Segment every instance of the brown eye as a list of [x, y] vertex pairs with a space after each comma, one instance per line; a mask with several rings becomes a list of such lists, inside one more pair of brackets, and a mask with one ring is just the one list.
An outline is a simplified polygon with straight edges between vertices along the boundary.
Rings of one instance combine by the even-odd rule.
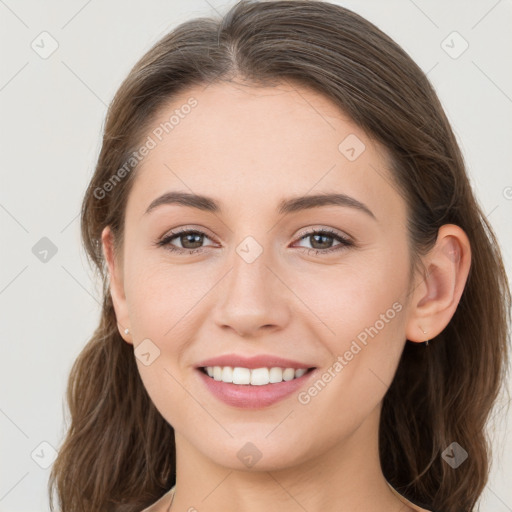
[[188, 233], [190, 234], [182, 234], [175, 237], [179, 240], [183, 248], [188, 249], [194, 249], [200, 247], [202, 244], [204, 235], [193, 232]]
[[[345, 237], [331, 230], [316, 230], [302, 235], [299, 241], [310, 240], [311, 247], [302, 247], [309, 252], [314, 251], [315, 254], [328, 253], [334, 252], [355, 245], [352, 241]], [[338, 244], [333, 245], [333, 241], [338, 241]]]
[[[182, 229], [184, 230], [175, 231], [170, 233], [155, 244], [168, 250], [175, 252], [185, 252], [189, 254], [196, 253], [204, 250], [206, 246], [203, 246], [204, 240], [210, 238], [204, 233], [197, 230], [190, 230]], [[176, 247], [176, 239], [180, 245]]]

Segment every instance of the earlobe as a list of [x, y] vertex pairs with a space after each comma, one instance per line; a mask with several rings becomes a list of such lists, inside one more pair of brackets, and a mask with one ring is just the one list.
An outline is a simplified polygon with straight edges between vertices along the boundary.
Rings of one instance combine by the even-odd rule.
[[423, 342], [436, 336], [443, 331], [453, 317], [463, 292], [469, 273], [471, 261], [471, 249], [469, 240], [465, 232], [458, 226], [452, 224], [442, 225], [439, 231], [435, 246], [424, 258], [426, 270], [421, 283], [416, 286], [410, 305], [409, 316], [406, 333], [407, 340], [417, 342]]
[[118, 330], [125, 341], [130, 344], [134, 344], [133, 343], [129, 328], [130, 324], [127, 305], [124, 290], [124, 283], [122, 269], [114, 250], [114, 236], [109, 226], [102, 230], [102, 247], [105, 260], [108, 268], [110, 287], [110, 292], [116, 316]]

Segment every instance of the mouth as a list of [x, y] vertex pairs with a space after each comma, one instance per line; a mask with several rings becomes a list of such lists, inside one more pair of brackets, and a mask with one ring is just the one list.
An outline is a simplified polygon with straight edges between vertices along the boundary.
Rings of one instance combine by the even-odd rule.
[[298, 379], [315, 369], [315, 367], [305, 368], [275, 367], [248, 368], [242, 367], [219, 366], [205, 366], [198, 369], [210, 378], [216, 381], [239, 386], [265, 386], [271, 384], [277, 384]]
[[265, 367], [255, 368], [220, 366], [204, 366], [196, 368], [198, 376], [212, 396], [224, 404], [239, 409], [261, 409], [275, 404], [298, 393], [302, 387], [306, 387], [317, 372], [317, 367], [302, 368], [280, 367]]

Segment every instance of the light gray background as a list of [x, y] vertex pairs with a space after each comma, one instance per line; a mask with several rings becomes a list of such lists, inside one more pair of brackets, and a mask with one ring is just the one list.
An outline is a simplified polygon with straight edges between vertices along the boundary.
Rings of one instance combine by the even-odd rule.
[[[64, 433], [63, 397], [70, 367], [96, 326], [99, 312], [98, 286], [93, 281], [80, 245], [78, 214], [82, 197], [98, 153], [106, 106], [135, 61], [169, 30], [191, 17], [224, 13], [234, 2], [223, 3], [215, 0], [168, 1], [74, 0], [68, 1], [0, 0], [1, 73], [0, 80], [2, 183], [0, 190], [1, 254], [0, 295], [2, 357], [0, 363], [0, 430], [1, 434], [0, 511], [24, 512], [48, 510], [46, 488], [49, 471], [37, 464], [51, 463], [51, 449], [42, 441], [58, 448]], [[465, 156], [472, 185], [501, 242], [509, 275], [511, 266], [512, 162], [512, 5], [511, 1], [360, 0], [339, 2], [371, 20], [404, 47], [428, 75], [436, 89], [452, 123]], [[483, 512], [512, 512], [512, 490], [506, 477], [512, 476], [512, 441], [509, 432], [512, 421], [510, 416], [494, 424], [495, 466], [481, 504]], [[42, 237], [48, 237], [59, 251], [42, 263], [31, 250]], [[58, 49], [45, 60], [31, 48], [31, 44], [50, 49], [50, 40], [40, 41], [45, 30], [58, 42]], [[456, 30], [470, 46], [457, 58], [452, 57], [462, 49], [463, 41], [452, 34]]]

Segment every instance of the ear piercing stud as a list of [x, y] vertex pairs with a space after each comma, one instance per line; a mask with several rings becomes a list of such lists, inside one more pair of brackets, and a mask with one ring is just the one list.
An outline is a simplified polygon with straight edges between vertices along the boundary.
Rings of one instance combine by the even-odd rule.
[[[426, 347], [428, 347], [429, 343], [429, 342], [428, 338], [426, 341], [425, 339], [425, 343], [424, 341]], [[427, 334], [427, 332], [422, 330], [422, 332], [425, 334]]]
[[130, 332], [130, 331], [127, 327], [125, 330], [124, 328], [124, 332], [127, 336]]

